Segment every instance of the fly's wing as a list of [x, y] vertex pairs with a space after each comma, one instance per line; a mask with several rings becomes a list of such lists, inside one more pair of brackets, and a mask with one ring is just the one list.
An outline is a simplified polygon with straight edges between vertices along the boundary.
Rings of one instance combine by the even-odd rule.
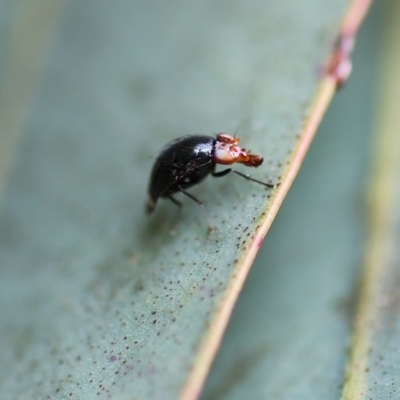
[[167, 144], [162, 150], [157, 158], [152, 171], [149, 188], [149, 196], [147, 209], [149, 213], [154, 209], [157, 201], [160, 196], [164, 196], [179, 191], [178, 186], [181, 184], [186, 187], [190, 187], [204, 178], [209, 172], [210, 167], [204, 168], [212, 163], [211, 158], [211, 152], [213, 148], [214, 138], [203, 135], [188, 135], [177, 139]]
[[157, 201], [159, 197], [168, 194], [166, 193], [177, 191], [177, 186], [179, 181], [182, 180], [183, 176], [182, 174], [176, 166], [170, 162], [166, 162], [158, 159], [155, 164], [152, 172], [149, 189], [149, 195], [147, 208], [148, 212], [152, 212], [155, 207]]

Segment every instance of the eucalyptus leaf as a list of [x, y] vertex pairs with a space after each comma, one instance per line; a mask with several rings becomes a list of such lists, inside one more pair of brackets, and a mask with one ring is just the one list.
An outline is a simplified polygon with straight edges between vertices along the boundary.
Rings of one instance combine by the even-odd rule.
[[[216, 230], [209, 235], [203, 213], [195, 203], [186, 200], [176, 236], [169, 234], [177, 212], [174, 205], [163, 201], [150, 220], [143, 213], [149, 174], [155, 156], [167, 141], [188, 133], [234, 132], [240, 125], [238, 134], [244, 146], [265, 157], [263, 167], [250, 172], [257, 179], [278, 183], [298, 144], [300, 130], [317, 89], [322, 68], [329, 56], [349, 1], [258, 2], [166, 1], [146, 2], [121, 0], [113, 2], [66, 1], [56, 30], [48, 29], [54, 36], [36, 91], [30, 102], [15, 102], [15, 113], [5, 113], [5, 126], [20, 127], [16, 149], [6, 167], [0, 171], [3, 177], [0, 216], [0, 316], [0, 382], [2, 398], [55, 398], [172, 399], [178, 396], [196, 366], [203, 339], [217, 322], [221, 303], [227, 296], [236, 297], [231, 288], [244, 256], [248, 253], [275, 192], [233, 175], [220, 180], [209, 180], [191, 191], [204, 202]], [[23, 127], [11, 118], [27, 115]], [[203, 379], [209, 365], [205, 362], [197, 379]], [[7, 74], [1, 75], [1, 88], [7, 85]], [[29, 32], [23, 31], [21, 39], [29, 42]], [[42, 43], [37, 43], [30, 49], [33, 55]], [[21, 67], [16, 60], [10, 71]], [[199, 383], [191, 396], [198, 396]], [[5, 130], [1, 139], [12, 136]]]
[[373, 123], [374, 139], [373, 144], [374, 154], [368, 191], [367, 226], [367, 237], [364, 266], [358, 299], [357, 310], [354, 319], [354, 331], [343, 396], [343, 400], [378, 398], [386, 400], [399, 398], [400, 379], [399, 368], [400, 363], [399, 350], [400, 318], [399, 309], [399, 276], [400, 254], [399, 250], [400, 232], [400, 135], [400, 116], [398, 109], [400, 102], [400, 81], [399, 77], [400, 59], [398, 48], [400, 5], [397, 1], [385, 2], [381, 19], [385, 22], [382, 28], [383, 39], [380, 48], [380, 68], [377, 82], [378, 91]]
[[371, 52], [377, 53], [381, 43], [380, 31], [383, 22], [381, 8], [376, 6], [359, 33], [353, 59], [354, 65], [352, 76], [335, 98], [322, 123], [301, 170], [253, 266], [234, 311], [219, 353], [211, 370], [203, 396], [203, 400], [230, 399], [258, 399], [335, 400], [341, 397], [352, 331], [352, 325], [365, 246], [365, 207], [364, 196], [369, 175], [373, 113], [376, 102], [376, 78], [380, 58], [370, 59]]

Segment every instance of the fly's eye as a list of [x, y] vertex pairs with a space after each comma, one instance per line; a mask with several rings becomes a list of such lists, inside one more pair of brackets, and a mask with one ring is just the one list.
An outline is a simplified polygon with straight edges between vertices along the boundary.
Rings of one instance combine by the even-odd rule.
[[224, 164], [226, 165], [235, 163], [236, 159], [236, 158], [233, 153], [223, 148], [219, 148], [221, 149], [216, 149], [214, 153], [214, 161], [219, 164]]
[[228, 134], [224, 133], [221, 133], [217, 135], [217, 140], [222, 143], [233, 143], [235, 142], [235, 138]]

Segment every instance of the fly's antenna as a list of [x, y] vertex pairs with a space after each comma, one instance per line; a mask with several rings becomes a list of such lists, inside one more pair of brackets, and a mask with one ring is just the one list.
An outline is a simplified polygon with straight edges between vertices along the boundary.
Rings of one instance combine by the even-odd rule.
[[236, 136], [239, 130], [242, 125], [243, 121], [239, 123], [238, 127], [235, 132], [234, 134], [234, 138], [236, 138]]

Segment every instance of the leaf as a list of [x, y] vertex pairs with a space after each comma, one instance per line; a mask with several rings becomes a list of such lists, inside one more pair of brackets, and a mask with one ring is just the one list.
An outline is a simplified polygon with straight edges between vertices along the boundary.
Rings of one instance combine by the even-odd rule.
[[399, 385], [399, 356], [398, 345], [400, 316], [399, 311], [399, 266], [400, 258], [399, 247], [400, 217], [399, 213], [400, 197], [399, 187], [400, 177], [400, 142], [399, 137], [400, 121], [398, 107], [400, 100], [400, 80], [398, 74], [400, 59], [397, 48], [397, 43], [400, 32], [398, 22], [400, 15], [399, 3], [395, 1], [385, 3], [383, 36], [382, 67], [379, 72], [378, 86], [379, 92], [375, 116], [374, 133], [374, 157], [368, 195], [367, 241], [364, 267], [358, 301], [357, 312], [354, 319], [354, 332], [346, 383], [343, 396], [343, 400], [376, 398], [385, 399], [393, 399], [398, 397]]
[[372, 112], [376, 103], [374, 82], [379, 63], [379, 57], [371, 59], [371, 53], [376, 53], [380, 46], [379, 28], [384, 20], [376, 6], [359, 35], [354, 55], [354, 71], [349, 81], [335, 98], [323, 121], [305, 162], [253, 266], [234, 311], [219, 352], [210, 373], [202, 398], [207, 400], [222, 399], [308, 399], [339, 400], [342, 392], [351, 334], [360, 270], [363, 259], [365, 233], [364, 228], [365, 211], [363, 206], [366, 180], [368, 179], [372, 130]]
[[[321, 2], [309, 0], [286, 7], [279, 0], [267, 3], [158, 2], [150, 4], [137, 2], [66, 2], [35, 96], [29, 102], [17, 100], [13, 114], [2, 111], [13, 130], [2, 133], [1, 140], [11, 136], [17, 150], [0, 171], [4, 181], [0, 214], [0, 280], [1, 350], [0, 384], [4, 398], [169, 398], [197, 396], [250, 265], [298, 169], [317, 126], [335, 88], [336, 80], [328, 76], [321, 87], [319, 72], [330, 55], [348, 0]], [[160, 203], [155, 216], [149, 221], [142, 211], [152, 159], [166, 142], [188, 132], [214, 133], [220, 131], [234, 132], [240, 124], [241, 143], [266, 157], [263, 168], [252, 172], [254, 178], [282, 183], [278, 191], [270, 191], [231, 175], [223, 180], [206, 181], [191, 192], [203, 200], [217, 230], [208, 236], [206, 220], [197, 205], [186, 202], [176, 237], [169, 234], [175, 215], [174, 204]], [[22, 67], [18, 58], [8, 71]], [[20, 39], [26, 44], [30, 40], [29, 31]], [[16, 120], [27, 114], [24, 126]], [[2, 88], [9, 81], [5, 74], [1, 81]], [[307, 115], [304, 129], [299, 133]]]

